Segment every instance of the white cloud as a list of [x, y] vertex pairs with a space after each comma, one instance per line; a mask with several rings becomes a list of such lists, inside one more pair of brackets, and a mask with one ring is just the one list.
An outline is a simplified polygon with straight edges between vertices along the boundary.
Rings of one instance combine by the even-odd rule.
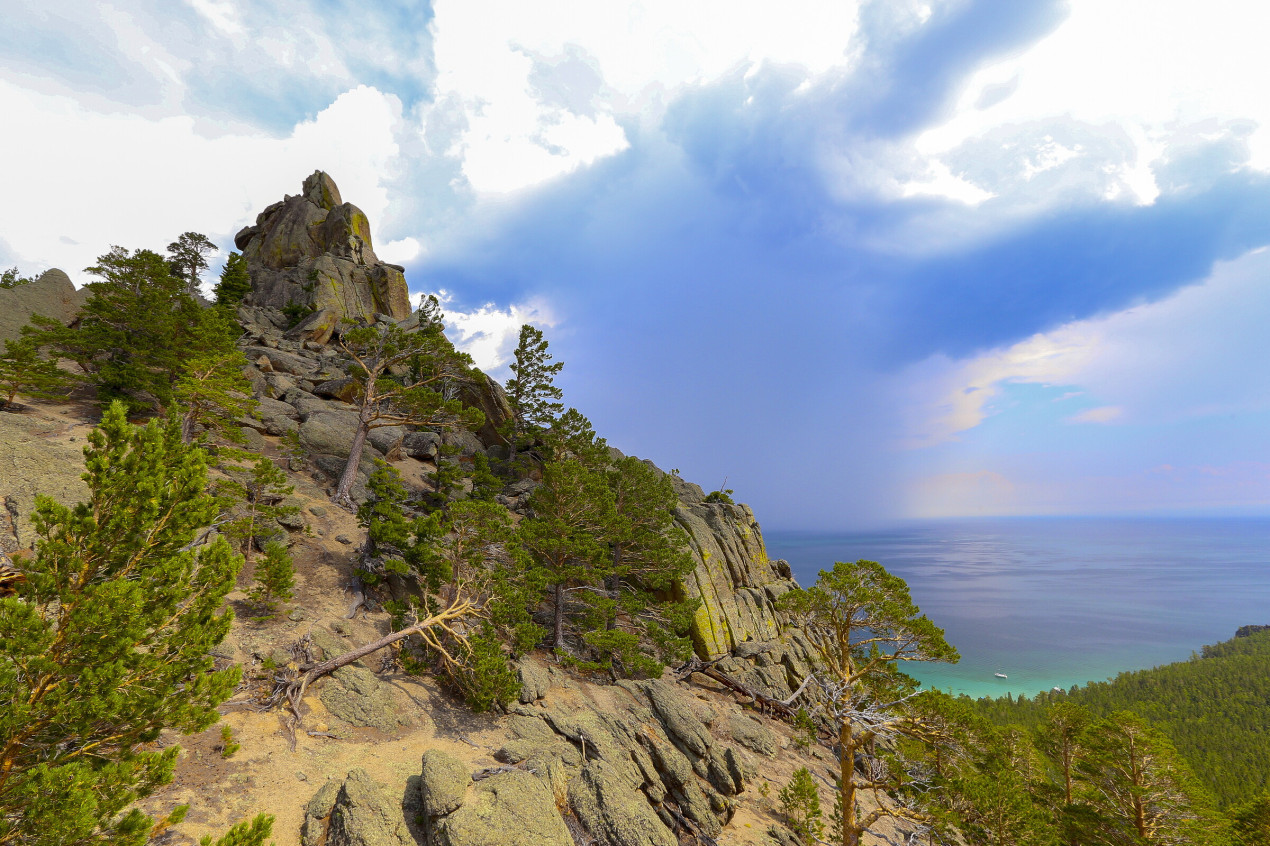
[[188, 0], [190, 6], [217, 29], [224, 34], [231, 37], [237, 36], [243, 33], [244, 28], [237, 10], [230, 0]]
[[436, 4], [433, 31], [438, 71], [435, 102], [461, 125], [447, 152], [461, 159], [463, 176], [477, 193], [506, 193], [535, 185], [626, 149], [629, 143], [619, 118], [656, 120], [664, 103], [680, 88], [711, 81], [740, 66], [756, 67], [764, 61], [799, 63], [815, 74], [845, 63], [847, 47], [857, 27], [855, 3], [826, 4], [805, 0], [783, 4], [777, 16], [762, 2], [648, 2], [598, 3], [563, 0], [532, 4], [515, 2], [477, 3], [442, 0]]
[[[1108, 184], [1101, 197], [1129, 196], [1148, 204], [1159, 194], [1155, 171], [1175, 139], [1187, 136], [1191, 128], [1213, 120], [1252, 119], [1259, 126], [1248, 140], [1254, 167], [1270, 168], [1270, 106], [1258, 83], [1268, 72], [1263, 34], [1270, 22], [1270, 7], [1234, 0], [1214, 0], [1197, 15], [1195, 4], [1181, 0], [1073, 0], [1069, 17], [1057, 30], [1030, 49], [983, 68], [967, 81], [953, 115], [941, 125], [927, 130], [917, 139], [917, 150], [932, 162], [943, 161], [973, 139], [1009, 135], [1011, 128], [1051, 123], [1084, 125], [1114, 140], [1129, 139], [1131, 154], [1126, 157], [1094, 155], [1094, 163], [1106, 167]], [[1046, 140], [1032, 135], [1014, 150], [998, 147], [998, 159], [1043, 157]], [[991, 173], [979, 173], [974, 181], [982, 190], [998, 192]], [[1068, 159], [1097, 154], [1099, 150], [1071, 150]]]
[[1219, 415], [1270, 407], [1270, 291], [1270, 250], [1262, 249], [1229, 262], [1219, 263], [1204, 283], [1184, 289], [1163, 300], [1100, 317], [1071, 323], [1012, 345], [960, 361], [935, 356], [905, 370], [894, 378], [894, 395], [907, 416], [900, 444], [911, 449], [950, 441], [997, 412], [993, 404], [1007, 384], [1029, 384], [1078, 389], [1064, 392], [1063, 400], [1084, 396], [1096, 405], [1066, 418], [1071, 423], [1140, 423]]
[[[453, 298], [448, 291], [433, 292], [444, 309], [446, 334], [458, 349], [469, 354], [480, 369], [498, 378], [506, 378], [505, 366], [509, 364], [518, 341], [521, 326], [528, 323], [540, 327], [555, 327], [558, 321], [551, 308], [545, 301], [535, 300], [501, 309], [493, 304], [486, 304], [470, 312], [455, 311], [451, 306]], [[412, 295], [412, 303], [416, 309], [429, 292]]]
[[78, 283], [88, 281], [81, 271], [114, 244], [161, 249], [183, 231], [194, 230], [224, 239], [285, 193], [298, 193], [304, 177], [317, 168], [330, 172], [346, 198], [366, 210], [374, 229], [381, 225], [389, 204], [385, 179], [398, 152], [395, 136], [402, 124], [400, 103], [392, 96], [364, 86], [343, 94], [312, 120], [297, 125], [289, 137], [275, 138], [265, 134], [229, 134], [212, 138], [200, 133], [193, 119], [182, 115], [154, 120], [134, 115], [89, 111], [67, 97], [39, 94], [0, 80], [0, 110], [14, 126], [40, 127], [40, 132], [11, 132], [0, 135], [0, 159], [24, 165], [0, 169], [0, 194], [10, 200], [0, 207], [0, 230], [23, 268], [63, 267]]

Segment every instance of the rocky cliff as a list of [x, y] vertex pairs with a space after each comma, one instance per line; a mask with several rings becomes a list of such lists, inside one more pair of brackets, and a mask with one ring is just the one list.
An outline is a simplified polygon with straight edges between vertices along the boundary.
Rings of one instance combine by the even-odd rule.
[[333, 179], [319, 170], [304, 181], [300, 196], [289, 196], [263, 209], [252, 226], [245, 227], [235, 237], [235, 244], [244, 255], [253, 284], [247, 304], [282, 309], [292, 305], [313, 309], [309, 322], [312, 338], [324, 342], [340, 320], [372, 323], [378, 313], [402, 321], [411, 313], [403, 267], [379, 261], [373, 250], [369, 222], [365, 213], [353, 204], [344, 202]]
[[19, 338], [22, 327], [30, 323], [32, 316], [37, 314], [69, 324], [77, 315], [87, 296], [87, 290], [76, 290], [69, 277], [59, 269], [51, 269], [32, 282], [9, 289], [0, 289], [0, 346], [6, 340]]

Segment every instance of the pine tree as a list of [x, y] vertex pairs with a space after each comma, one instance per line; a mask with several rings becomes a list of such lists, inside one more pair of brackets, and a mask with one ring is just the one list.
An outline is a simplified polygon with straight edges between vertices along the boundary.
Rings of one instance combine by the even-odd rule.
[[876, 562], [861, 560], [853, 563], [836, 562], [832, 571], [821, 570], [816, 584], [808, 590], [794, 590], [778, 599], [778, 606], [803, 627], [823, 666], [815, 693], [817, 710], [837, 737], [842, 846], [858, 846], [864, 834], [884, 815], [928, 822], [928, 815], [903, 805], [885, 805], [861, 815], [856, 801], [857, 791], [894, 790], [902, 783], [902, 761], [867, 769], [863, 775], [856, 771], [856, 755], [869, 756], [877, 740], [905, 737], [941, 742], [917, 712], [902, 705], [914, 692], [912, 680], [897, 670], [898, 661], [958, 661], [958, 652], [945, 641], [943, 633], [912, 603], [906, 583]]
[[471, 365], [470, 357], [455, 350], [444, 335], [438, 318], [410, 332], [395, 325], [378, 325], [350, 330], [341, 338], [340, 345], [352, 360], [350, 375], [357, 383], [358, 424], [346, 463], [333, 498], [338, 504], [351, 505], [350, 491], [357, 477], [362, 448], [371, 429], [392, 425], [447, 426], [479, 427], [484, 419], [480, 410], [463, 408], [462, 403], [450, 393], [458, 379], [467, 378]]
[[59, 369], [54, 362], [41, 357], [35, 340], [29, 335], [18, 339], [6, 340], [4, 353], [0, 358], [0, 395], [5, 399], [0, 408], [11, 405], [19, 394], [36, 399], [63, 399], [76, 382], [73, 376]]
[[1074, 800], [1073, 780], [1078, 759], [1081, 754], [1081, 740], [1091, 721], [1091, 716], [1086, 708], [1073, 703], [1059, 702], [1050, 706], [1046, 715], [1046, 721], [1039, 730], [1040, 748], [1058, 763], [1063, 779], [1064, 805], [1072, 805]]
[[674, 523], [674, 509], [678, 502], [669, 476], [635, 457], [623, 457], [610, 464], [604, 473], [614, 502], [613, 519], [602, 536], [610, 551], [609, 559], [596, 573], [602, 580], [603, 594], [591, 593], [593, 607], [599, 617], [597, 628], [586, 635], [585, 640], [600, 653], [602, 663], [610, 668], [615, 658], [620, 660], [618, 669], [660, 676], [662, 660], [686, 658], [691, 646], [685, 635], [697, 603], [671, 599], [675, 583], [695, 566], [687, 547], [686, 533]]
[[185, 232], [175, 241], [169, 244], [167, 248], [169, 252], [168, 261], [174, 276], [183, 280], [186, 293], [192, 297], [200, 294], [201, 274], [208, 266], [207, 255], [215, 253], [219, 250], [206, 236], [195, 232]]
[[563, 362], [549, 363], [553, 357], [547, 352], [548, 344], [541, 331], [528, 324], [521, 326], [518, 345], [514, 353], [514, 361], [509, 368], [513, 375], [507, 382], [507, 393], [512, 412], [508, 434], [511, 458], [515, 458], [518, 446], [531, 434], [549, 427], [563, 408], [560, 389], [554, 386], [554, 379], [563, 367]]
[[216, 516], [216, 502], [205, 493], [206, 471], [202, 452], [184, 444], [174, 418], [135, 428], [129, 425], [122, 404], [110, 405], [85, 449], [89, 500], [70, 508], [40, 496], [33, 518], [38, 541], [16, 596], [0, 599], [0, 744], [0, 844], [141, 846], [155, 822], [130, 804], [171, 780], [179, 749], [145, 749], [165, 728], [198, 733], [220, 719], [214, 707], [229, 696], [239, 679], [238, 667], [215, 672], [210, 651], [228, 632], [232, 614], [222, 608], [242, 563], [223, 540], [192, 549], [196, 533]]
[[819, 795], [812, 775], [805, 766], [795, 771], [791, 779], [778, 793], [784, 815], [789, 822], [791, 831], [804, 843], [813, 843], [818, 840], [823, 830], [821, 819], [822, 814]]
[[33, 277], [23, 276], [16, 266], [0, 272], [0, 289], [8, 289], [28, 284], [34, 281]]
[[257, 455], [250, 469], [234, 468], [227, 470], [230, 479], [218, 483], [215, 487], [221, 499], [222, 509], [233, 512], [233, 516], [224, 523], [222, 530], [226, 536], [236, 542], [245, 556], [247, 564], [251, 565], [257, 540], [262, 536], [268, 523], [295, 514], [299, 509], [281, 504], [283, 500], [294, 492], [294, 487], [287, 482], [286, 474], [268, 457]]
[[223, 309], [229, 310], [234, 308], [242, 302], [251, 289], [251, 281], [246, 261], [240, 253], [231, 251], [225, 264], [214, 292], [216, 305]]
[[519, 681], [509, 665], [504, 647], [520, 652], [530, 647], [542, 633], [529, 619], [521, 562], [507, 550], [514, 535], [507, 509], [485, 502], [458, 502], [428, 515], [412, 514], [407, 491], [396, 468], [379, 459], [368, 483], [369, 499], [358, 508], [358, 516], [368, 535], [366, 565], [411, 579], [419, 597], [406, 604], [394, 602], [388, 606], [401, 621], [421, 607], [434, 614], [442, 607], [437, 595], [445, 580], [450, 580], [444, 601], [453, 603], [465, 596], [480, 604], [481, 624], [461, 637], [448, 632], [437, 633], [434, 641], [460, 660], [442, 662], [441, 671], [474, 710], [484, 711], [496, 703], [506, 705], [520, 693]]
[[596, 571], [604, 565], [610, 554], [602, 539], [614, 520], [613, 496], [602, 473], [588, 468], [576, 459], [547, 463], [543, 468], [542, 484], [531, 495], [529, 502], [532, 515], [521, 522], [518, 534], [520, 543], [531, 555], [537, 581], [551, 589], [553, 607], [552, 648], [566, 650], [565, 627], [570, 587], [584, 587], [594, 583]]
[[277, 603], [292, 598], [295, 581], [295, 572], [293, 559], [286, 545], [276, 541], [270, 541], [265, 545], [263, 558], [257, 562], [253, 579], [254, 585], [249, 594], [252, 600], [267, 608], [271, 612], [276, 610]]
[[49, 347], [53, 356], [75, 362], [96, 389], [103, 404], [120, 398], [133, 410], [169, 407], [174, 385], [185, 372], [186, 363], [197, 356], [232, 345], [226, 324], [218, 313], [201, 307], [184, 289], [183, 280], [172, 275], [167, 260], [151, 251], [114, 247], [86, 271], [100, 278], [82, 307], [79, 323], [72, 328], [39, 316], [31, 318], [35, 329], [29, 333], [37, 347]]
[[1217, 843], [1213, 819], [1207, 809], [1206, 798], [1168, 740], [1139, 716], [1130, 712], [1120, 712], [1089, 727], [1082, 742], [1087, 753], [1077, 767], [1086, 786], [1085, 799], [1100, 815], [1105, 824], [1100, 836], [1112, 842], [1155, 844]]
[[415, 580], [425, 601], [439, 590], [441, 585], [450, 575], [447, 563], [437, 552], [437, 542], [443, 532], [441, 511], [428, 515], [411, 513], [408, 492], [398, 471], [382, 459], [377, 459], [367, 485], [369, 496], [357, 509], [358, 522], [367, 529], [366, 556], [363, 561], [373, 576], [391, 572]]
[[196, 427], [201, 427], [235, 443], [244, 442], [236, 419], [252, 414], [259, 403], [252, 395], [251, 384], [243, 374], [247, 364], [246, 357], [239, 351], [235, 349], [227, 351], [214, 350], [191, 359], [185, 366], [185, 372], [173, 387], [173, 398], [180, 410], [183, 436], [187, 443], [193, 440]]

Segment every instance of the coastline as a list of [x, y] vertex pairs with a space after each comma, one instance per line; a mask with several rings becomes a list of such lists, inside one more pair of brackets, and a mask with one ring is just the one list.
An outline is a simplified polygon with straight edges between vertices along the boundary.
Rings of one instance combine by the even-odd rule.
[[1241, 625], [1261, 622], [1270, 603], [1270, 518], [1063, 518], [1045, 517], [919, 521], [863, 532], [763, 531], [771, 557], [787, 559], [800, 585], [813, 584], [818, 570], [838, 560], [875, 559], [908, 582], [915, 603], [941, 628], [963, 656], [958, 665], [910, 665], [904, 669], [926, 685], [971, 696], [1033, 696], [1039, 692], [1104, 681], [1118, 674], [1186, 660], [1204, 645], [1229, 639]]

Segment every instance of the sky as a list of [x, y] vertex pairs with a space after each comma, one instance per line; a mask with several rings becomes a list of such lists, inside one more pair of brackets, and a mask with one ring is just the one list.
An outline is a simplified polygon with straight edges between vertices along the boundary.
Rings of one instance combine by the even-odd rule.
[[1270, 55], [1262, 45], [1270, 8], [1250, 1], [1070, 0], [563, 2], [244, 0], [45, 0], [8, 9], [0, 38], [0, 267], [62, 268], [83, 285], [86, 267], [113, 244], [161, 249], [183, 231], [205, 232], [228, 254], [234, 233], [320, 168], [370, 217], [377, 254], [405, 266], [412, 292], [442, 295], [452, 338], [501, 379], [522, 321], [546, 331], [566, 396], [614, 446], [751, 504], [765, 528], [841, 530], [906, 518], [1046, 514], [1270, 514], [1270, 194]]

